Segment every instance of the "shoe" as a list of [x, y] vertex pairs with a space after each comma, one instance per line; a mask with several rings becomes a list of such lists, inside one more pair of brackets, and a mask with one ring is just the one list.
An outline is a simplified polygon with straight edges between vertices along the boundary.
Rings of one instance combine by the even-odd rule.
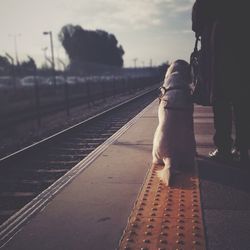
[[215, 149], [214, 151], [209, 152], [209, 159], [214, 160], [219, 162], [228, 163], [232, 163], [233, 159], [232, 154], [230, 152], [228, 153], [221, 152], [219, 149]]
[[231, 151], [231, 154], [233, 158], [233, 160], [238, 161], [240, 161], [240, 151], [235, 147], [233, 147]]

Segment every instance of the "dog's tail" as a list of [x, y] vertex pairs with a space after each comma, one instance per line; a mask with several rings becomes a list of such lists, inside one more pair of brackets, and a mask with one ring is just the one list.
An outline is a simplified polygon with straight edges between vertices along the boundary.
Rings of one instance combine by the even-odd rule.
[[160, 180], [167, 186], [171, 185], [170, 184], [171, 172], [170, 173], [171, 163], [169, 158], [165, 158], [164, 160], [163, 158], [164, 165], [163, 169], [162, 169], [158, 171], [157, 170], [157, 175]]
[[164, 167], [164, 168], [158, 171], [157, 174], [158, 178], [167, 186], [170, 186], [170, 169], [165, 166]]

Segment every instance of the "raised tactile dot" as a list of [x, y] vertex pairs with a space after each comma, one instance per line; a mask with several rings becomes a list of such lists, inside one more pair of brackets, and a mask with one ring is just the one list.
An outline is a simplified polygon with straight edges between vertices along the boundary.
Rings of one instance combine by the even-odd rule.
[[147, 231], [146, 233], [145, 231], [145, 235], [149, 236], [153, 234], [152, 233]]
[[150, 243], [150, 240], [148, 239], [144, 239], [143, 242], [146, 243]]
[[129, 238], [127, 238], [126, 241], [129, 242], [133, 242], [133, 239]]
[[179, 223], [184, 223], [184, 221], [179, 219], [176, 221]]
[[132, 230], [128, 233], [131, 235], [135, 235], [136, 233], [136, 232]]
[[165, 232], [161, 232], [160, 235], [163, 236], [167, 236], [169, 235]]
[[179, 233], [175, 234], [179, 237], [184, 237], [184, 234], [182, 233], [177, 232]]
[[200, 237], [200, 235], [199, 234], [194, 232], [194, 233], [191, 234], [195, 237]]
[[199, 245], [201, 243], [197, 241], [193, 241], [194, 246], [195, 245]]
[[151, 224], [147, 225], [147, 228], [153, 228], [153, 226], [154, 225]]
[[182, 245], [184, 245], [184, 241], [180, 240], [177, 240], [176, 243]]
[[161, 238], [160, 243], [164, 244], [167, 244], [167, 240], [162, 240]]

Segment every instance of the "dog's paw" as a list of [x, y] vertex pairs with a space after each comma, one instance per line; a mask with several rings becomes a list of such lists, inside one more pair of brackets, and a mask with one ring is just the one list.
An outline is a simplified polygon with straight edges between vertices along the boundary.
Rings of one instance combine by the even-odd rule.
[[164, 168], [158, 171], [157, 170], [157, 175], [160, 180], [167, 186], [170, 186], [170, 178], [171, 176], [170, 169], [165, 167]]

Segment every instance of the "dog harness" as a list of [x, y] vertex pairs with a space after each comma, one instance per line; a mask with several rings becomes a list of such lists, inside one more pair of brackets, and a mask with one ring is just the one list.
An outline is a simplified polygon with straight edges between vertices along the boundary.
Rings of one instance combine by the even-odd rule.
[[[185, 110], [189, 108], [190, 108], [190, 104], [192, 104], [192, 98], [191, 100], [190, 90], [188, 87], [178, 86], [166, 88], [166, 87], [163, 86], [159, 88], [161, 91], [161, 93], [159, 97], [158, 96], [159, 101], [159, 105], [163, 100], [164, 102], [165, 100], [166, 104], [164, 107], [164, 109], [178, 110]], [[168, 92], [173, 91], [177, 91], [175, 90], [180, 90], [182, 91], [182, 95], [180, 91], [172, 95]], [[175, 94], [180, 95], [178, 96], [182, 98], [175, 98]], [[182, 101], [177, 101], [177, 100], [181, 100]]]

